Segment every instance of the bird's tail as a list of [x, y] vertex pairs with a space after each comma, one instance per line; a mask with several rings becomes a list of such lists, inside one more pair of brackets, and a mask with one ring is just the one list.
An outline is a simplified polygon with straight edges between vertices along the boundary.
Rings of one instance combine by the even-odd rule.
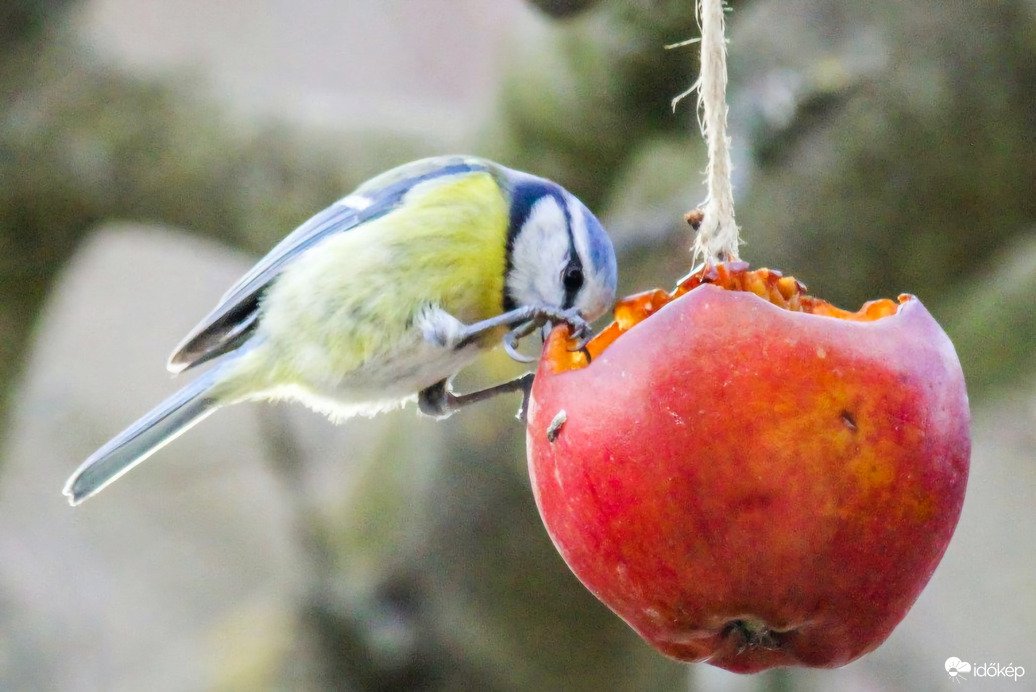
[[221, 404], [212, 390], [219, 369], [215, 368], [204, 374], [173, 395], [99, 449], [81, 464], [68, 480], [63, 492], [75, 506], [98, 492], [210, 414]]

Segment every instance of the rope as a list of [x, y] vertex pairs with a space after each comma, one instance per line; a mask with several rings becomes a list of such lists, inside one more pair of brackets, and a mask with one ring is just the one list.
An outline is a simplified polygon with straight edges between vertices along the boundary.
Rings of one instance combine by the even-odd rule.
[[728, 109], [725, 96], [727, 81], [725, 28], [722, 0], [699, 0], [697, 8], [699, 25], [702, 32], [701, 43], [700, 77], [691, 88], [673, 99], [674, 110], [679, 101], [694, 91], [698, 93], [698, 113], [699, 125], [707, 144], [708, 160], [706, 171], [707, 198], [700, 206], [701, 214], [693, 249], [696, 258], [700, 256], [708, 263], [738, 259], [739, 230], [734, 219], [733, 189], [731, 179], [732, 164], [729, 147], [730, 140], [726, 133]]

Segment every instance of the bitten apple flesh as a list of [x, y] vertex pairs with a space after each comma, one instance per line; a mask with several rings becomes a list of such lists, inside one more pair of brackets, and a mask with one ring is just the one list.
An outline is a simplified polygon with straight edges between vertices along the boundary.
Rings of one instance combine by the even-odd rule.
[[704, 661], [739, 673], [786, 665], [838, 667], [876, 648], [905, 616], [943, 556], [960, 514], [970, 464], [969, 407], [960, 364], [949, 339], [917, 298], [903, 296], [876, 318], [839, 318], [783, 309], [751, 293], [700, 284], [612, 340], [587, 366], [568, 370], [549, 354], [566, 353], [564, 327], [551, 334], [532, 389], [527, 436], [530, 472], [537, 505], [552, 540], [576, 576], [646, 640], [667, 655], [686, 661]]

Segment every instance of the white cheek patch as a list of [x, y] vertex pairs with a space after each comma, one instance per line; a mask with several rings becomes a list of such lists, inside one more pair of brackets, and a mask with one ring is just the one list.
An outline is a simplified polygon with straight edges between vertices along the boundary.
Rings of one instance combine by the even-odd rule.
[[569, 238], [565, 211], [553, 196], [544, 196], [533, 205], [525, 222], [516, 237], [512, 249], [512, 268], [507, 278], [507, 284], [512, 296], [519, 305], [544, 304], [561, 307], [565, 294], [561, 279], [561, 272], [566, 263], [569, 247]]

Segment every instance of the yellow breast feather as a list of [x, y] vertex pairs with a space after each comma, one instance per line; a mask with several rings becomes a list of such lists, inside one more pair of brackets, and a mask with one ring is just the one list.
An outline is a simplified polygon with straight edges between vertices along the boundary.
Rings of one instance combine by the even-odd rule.
[[[419, 310], [430, 305], [440, 307], [467, 324], [502, 312], [508, 215], [507, 202], [488, 173], [478, 173], [456, 178], [432, 180], [414, 188], [401, 208], [364, 225], [327, 239], [302, 257], [275, 282], [264, 301], [264, 317], [259, 329], [279, 353], [277, 371], [267, 373], [273, 383], [293, 380], [301, 359], [318, 358], [343, 376], [373, 358], [384, 357], [395, 349], [411, 347], [413, 318]], [[296, 335], [305, 335], [307, 347], [299, 353]]]

